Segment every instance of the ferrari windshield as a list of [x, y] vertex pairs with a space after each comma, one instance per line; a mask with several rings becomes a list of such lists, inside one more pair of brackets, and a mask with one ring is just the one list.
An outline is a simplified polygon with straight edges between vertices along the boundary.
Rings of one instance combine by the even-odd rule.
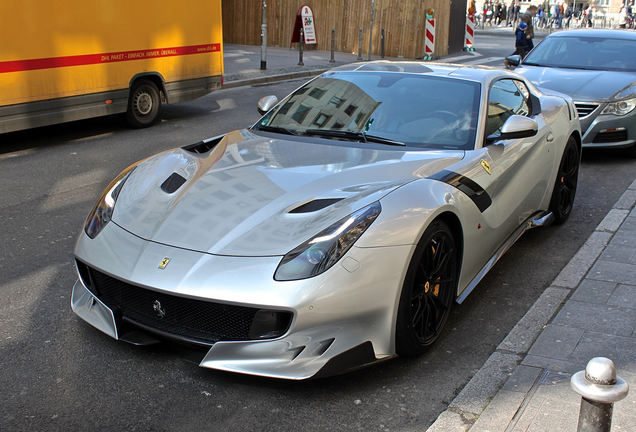
[[418, 74], [366, 71], [362, 72], [329, 72], [306, 84], [280, 103], [257, 123], [256, 128], [266, 131], [297, 135], [304, 135], [343, 140], [351, 140], [392, 145], [404, 145], [440, 149], [474, 149], [478, 113], [480, 84], [476, 82]]
[[618, 71], [636, 71], [636, 41], [612, 38], [566, 36], [547, 38], [536, 47], [523, 61], [523, 65], [534, 66], [567, 68], [589, 70]]

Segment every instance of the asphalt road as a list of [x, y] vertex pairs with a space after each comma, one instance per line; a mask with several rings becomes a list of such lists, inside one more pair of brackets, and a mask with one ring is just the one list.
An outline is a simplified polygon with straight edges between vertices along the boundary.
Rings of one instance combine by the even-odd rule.
[[0, 352], [2, 400], [0, 407], [0, 431], [54, 430], [249, 431], [402, 431], [425, 430], [468, 381], [561, 270], [636, 176], [635, 161], [613, 152], [584, 152], [576, 204], [567, 224], [530, 231], [502, 259], [463, 304], [455, 307], [443, 334], [427, 355], [414, 359], [397, 359], [343, 376], [304, 382], [271, 380], [202, 369], [181, 359], [177, 352], [164, 347], [140, 348], [116, 341], [87, 325], [70, 311], [70, 293], [76, 278], [72, 262], [74, 241], [98, 195], [116, 174], [135, 161], [160, 151], [193, 142], [251, 124], [257, 120], [256, 101], [266, 94], [284, 95], [302, 83], [298, 81], [221, 91], [196, 101], [163, 107], [162, 123], [148, 130], [128, 130], [116, 116], [0, 136], [0, 222]]

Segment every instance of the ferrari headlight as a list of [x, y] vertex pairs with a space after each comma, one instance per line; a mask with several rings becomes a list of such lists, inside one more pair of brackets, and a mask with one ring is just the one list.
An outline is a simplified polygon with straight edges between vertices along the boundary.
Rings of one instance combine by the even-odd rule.
[[603, 110], [601, 114], [611, 114], [619, 116], [625, 115], [629, 113], [636, 108], [636, 98], [628, 99], [616, 102], [609, 103]]
[[85, 224], [84, 230], [89, 237], [93, 239], [97, 236], [111, 219], [118, 196], [125, 182], [137, 165], [133, 165], [122, 172], [108, 186], [92, 210]]
[[340, 220], [285, 255], [278, 267], [274, 276], [276, 281], [283, 281], [309, 278], [323, 273], [335, 264], [350, 248], [380, 214], [381, 208], [380, 202], [376, 202]]

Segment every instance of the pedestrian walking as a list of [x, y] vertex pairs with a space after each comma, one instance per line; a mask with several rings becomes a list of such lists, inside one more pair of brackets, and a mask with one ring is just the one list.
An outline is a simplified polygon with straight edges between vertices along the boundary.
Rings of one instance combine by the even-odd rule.
[[627, 25], [628, 19], [627, 4], [624, 4], [619, 13], [619, 18], [618, 22], [619, 28], [621, 28], [625, 29]]
[[500, 24], [501, 20], [501, 5], [498, 0], [495, 4], [493, 13], [494, 21], [494, 25], [498, 26]]
[[514, 26], [516, 21], [515, 14], [515, 9], [516, 7], [515, 0], [512, 0], [508, 8], [506, 20], [506, 26]]
[[534, 37], [534, 31], [533, 20], [537, 12], [538, 8], [534, 5], [530, 5], [525, 12], [521, 16], [520, 21], [526, 23], [527, 27], [525, 30], [526, 39], [527, 43], [527, 52], [531, 51], [534, 47], [533, 39]]
[[556, 28], [561, 28], [561, 9], [558, 3], [555, 3], [552, 8], [552, 14], [553, 26]]
[[565, 10], [564, 15], [565, 21], [566, 19], [565, 28], [570, 28], [570, 24], [572, 19], [573, 13], [573, 5], [574, 4], [570, 3]]
[[584, 23], [583, 27], [593, 27], [592, 19], [593, 17], [593, 7], [589, 4], [586, 10], [585, 9], [584, 19]]

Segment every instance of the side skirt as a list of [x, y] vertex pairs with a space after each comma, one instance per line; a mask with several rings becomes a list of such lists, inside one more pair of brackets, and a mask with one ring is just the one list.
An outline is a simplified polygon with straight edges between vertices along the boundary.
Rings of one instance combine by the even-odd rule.
[[538, 227], [550, 225], [554, 221], [554, 216], [550, 211], [550, 213], [542, 211], [532, 216], [517, 228], [517, 229], [502, 245], [480, 271], [456, 300], [460, 305], [497, 262], [527, 230]]

